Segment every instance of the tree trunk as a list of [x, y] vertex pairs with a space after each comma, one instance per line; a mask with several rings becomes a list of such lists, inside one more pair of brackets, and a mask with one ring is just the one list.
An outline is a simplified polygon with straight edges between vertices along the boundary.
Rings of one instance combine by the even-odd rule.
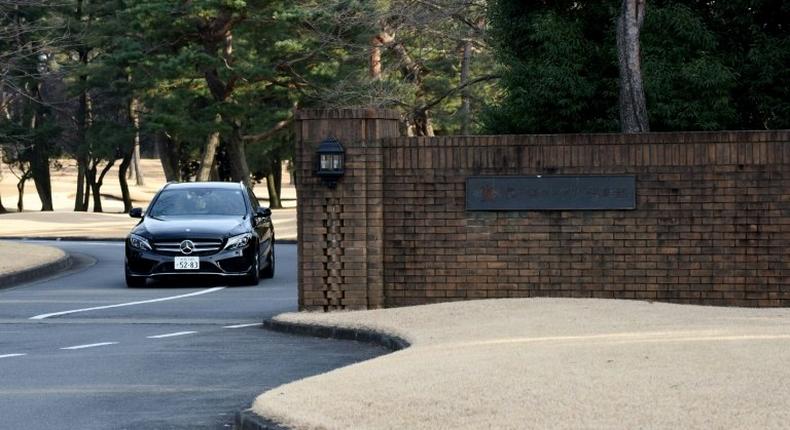
[[75, 202], [74, 211], [87, 211], [87, 207], [85, 204], [86, 199], [84, 195], [85, 191], [86, 166], [87, 162], [85, 161], [83, 156], [77, 156], [77, 191], [75, 197]]
[[266, 176], [267, 185], [267, 189], [269, 197], [269, 207], [275, 209], [283, 208], [281, 199], [282, 179], [282, 161], [276, 158], [272, 161], [270, 173]]
[[91, 191], [92, 177], [95, 178], [96, 168], [94, 167], [91, 169], [86, 166], [82, 180], [84, 181], [84, 194], [82, 203], [83, 211], [88, 211], [91, 195]]
[[167, 182], [178, 182], [181, 180], [181, 176], [178, 161], [179, 160], [177, 147], [177, 143], [175, 142], [166, 135], [162, 134], [156, 136], [155, 143], [156, 147], [163, 169]]
[[[93, 183], [94, 205], [94, 212], [104, 212], [102, 207], [100, 189], [103, 185], [103, 181], [106, 175], [113, 166], [116, 160], [110, 160], [107, 164], [102, 170], [97, 180]], [[95, 169], [94, 174], [95, 176]]]
[[378, 38], [384, 45], [393, 50], [400, 60], [400, 67], [406, 81], [414, 83], [420, 89], [423, 78], [429, 71], [420, 63], [411, 56], [405, 46], [399, 41], [395, 37], [391, 32], [385, 30], [379, 33]]
[[369, 73], [370, 77], [374, 80], [380, 80], [382, 75], [381, 50], [383, 43], [383, 39], [381, 35], [377, 35], [372, 38], [370, 43], [371, 45], [369, 57]]
[[132, 165], [134, 172], [135, 182], [137, 186], [145, 186], [145, 181], [144, 174], [141, 168], [140, 141], [139, 135], [139, 131], [135, 131], [135, 144], [133, 153], [132, 158]]
[[274, 174], [270, 173], [267, 177], [267, 189], [269, 197], [269, 207], [273, 209], [277, 209], [282, 208], [282, 206], [279, 194], [276, 188], [276, 184]]
[[51, 181], [49, 166], [49, 159], [47, 153], [47, 149], [39, 149], [37, 144], [34, 148], [33, 159], [31, 162], [31, 172], [37, 192], [42, 204], [42, 211], [53, 211], [53, 205]]
[[[42, 211], [53, 211], [51, 180], [49, 168], [49, 160], [50, 144], [45, 141], [37, 140], [33, 143], [29, 153], [30, 176], [33, 179], [37, 193], [42, 203]], [[44, 104], [41, 96], [41, 83], [37, 83], [34, 87], [32, 94], [35, 103], [30, 121], [30, 129], [34, 133], [39, 124], [41, 116], [41, 106]]]
[[[75, 197], [75, 211], [87, 211], [89, 199], [90, 190], [83, 186], [83, 178], [87, 180], [88, 163], [89, 163], [87, 152], [88, 151], [86, 137], [87, 130], [90, 125], [90, 105], [89, 96], [87, 90], [83, 89], [80, 94], [77, 110], [77, 151], [78, 174], [77, 191]], [[81, 48], [78, 52], [80, 62], [83, 66], [87, 66], [88, 62], [88, 50]], [[87, 85], [87, 75], [79, 75], [80, 87], [85, 88]], [[81, 19], [82, 9], [82, 1], [78, 2], [78, 19]]]
[[412, 120], [411, 128], [411, 132], [413, 136], [434, 136], [434, 130], [433, 130], [428, 110], [426, 109], [419, 109], [414, 112]]
[[[416, 89], [416, 98], [418, 105], [424, 105], [425, 91], [422, 85], [424, 75], [428, 74], [430, 71], [412, 57], [406, 48], [401, 42], [397, 40], [392, 32], [385, 28], [385, 30], [379, 33], [378, 37], [384, 45], [393, 50], [400, 60], [400, 68], [405, 81], [409, 82], [415, 85]], [[416, 109], [409, 125], [407, 133], [410, 136], [434, 136], [429, 113], [427, 109]]]
[[275, 188], [275, 190], [278, 196], [281, 196], [282, 184], [282, 162], [279, 158], [275, 158], [273, 162], [273, 173]]
[[230, 137], [227, 142], [227, 153], [230, 164], [230, 169], [231, 179], [235, 182], [243, 182], [246, 186], [251, 186], [250, 171], [246, 160], [245, 147], [240, 132], [238, 124], [233, 123]]
[[119, 167], [118, 177], [124, 206], [124, 213], [128, 213], [132, 209], [132, 205], [127, 178], [127, 171], [132, 164], [132, 161], [134, 157], [134, 148], [127, 154], [125, 154]]
[[196, 180], [199, 181], [208, 181], [211, 177], [212, 168], [215, 163], [216, 153], [220, 143], [220, 135], [219, 131], [212, 131], [209, 135], [207, 139], [201, 159], [200, 168]]
[[95, 163], [92, 163], [91, 167], [87, 170], [86, 175], [86, 208], [88, 207], [88, 203], [91, 192], [93, 195], [93, 212], [102, 212], [102, 208], [100, 196], [97, 189], [96, 183], [97, 171], [97, 167]]
[[23, 197], [24, 195], [24, 184], [26, 180], [24, 179], [20, 179], [17, 184], [18, 195], [17, 208], [17, 212], [22, 212], [24, 209]]
[[29, 177], [28, 173], [26, 172], [22, 174], [22, 175], [16, 185], [18, 192], [17, 211], [21, 213], [24, 209], [24, 200], [23, 202], [24, 194], [24, 187], [26, 182]]
[[[460, 109], [461, 125], [460, 135], [469, 135], [470, 129], [470, 88], [467, 86], [463, 88], [461, 95], [461, 105]], [[468, 82], [469, 78], [472, 55], [472, 44], [471, 40], [465, 40], [463, 46], [463, 52], [461, 64], [460, 84], [464, 85]]]
[[617, 43], [620, 78], [619, 96], [621, 128], [623, 132], [630, 133], [645, 132], [649, 131], [649, 124], [641, 69], [640, 34], [645, 14], [646, 0], [623, 0], [620, 15], [617, 22]]
[[130, 173], [134, 175], [137, 186], [142, 186], [145, 184], [143, 172], [140, 167], [140, 126], [139, 105], [139, 101], [135, 96], [130, 100], [129, 111], [129, 117], [133, 126], [135, 131], [131, 164], [131, 169]]
[[95, 180], [91, 185], [93, 196], [93, 212], [99, 213], [103, 212], [103, 208], [101, 200], [100, 190], [100, 186]]
[[[216, 116], [215, 121], [225, 120], [230, 126], [229, 136], [221, 140], [226, 148], [231, 180], [243, 182], [247, 186], [251, 185], [250, 171], [246, 158], [244, 139], [241, 132], [239, 123], [232, 119]], [[227, 81], [223, 82], [216, 68], [207, 67], [203, 71], [204, 77], [215, 102], [220, 103], [226, 103], [231, 97], [239, 77], [235, 76], [230, 77]], [[233, 36], [229, 27], [222, 35], [222, 58], [226, 65], [230, 66], [234, 63], [233, 50]], [[214, 38], [208, 38], [203, 47], [209, 55], [213, 55], [216, 47], [214, 43], [218, 41]], [[205, 175], [211, 176], [211, 163], [206, 163], [209, 170]], [[204, 151], [204, 157], [210, 154], [208, 146]]]

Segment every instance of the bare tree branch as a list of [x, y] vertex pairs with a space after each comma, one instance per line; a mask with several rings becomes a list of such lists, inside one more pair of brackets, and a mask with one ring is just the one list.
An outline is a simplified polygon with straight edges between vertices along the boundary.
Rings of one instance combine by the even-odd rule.
[[499, 75], [484, 75], [470, 80], [463, 84], [457, 86], [449, 90], [442, 94], [438, 97], [431, 101], [423, 105], [418, 107], [415, 111], [425, 111], [429, 110], [434, 107], [440, 103], [445, 99], [450, 96], [468, 87], [481, 82], [489, 81], [499, 79], [502, 77]]
[[258, 134], [246, 135], [242, 136], [242, 140], [246, 142], [249, 141], [256, 141], [265, 140], [270, 138], [293, 123], [293, 118], [291, 117], [287, 119], [277, 122], [273, 127], [266, 131]]

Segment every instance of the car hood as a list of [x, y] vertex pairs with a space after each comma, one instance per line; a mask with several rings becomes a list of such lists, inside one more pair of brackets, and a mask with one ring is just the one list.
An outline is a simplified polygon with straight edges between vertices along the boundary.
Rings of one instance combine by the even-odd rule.
[[224, 238], [247, 231], [244, 224], [248, 222], [247, 217], [230, 216], [172, 217], [153, 218], [149, 216], [144, 218], [131, 232], [154, 240], [169, 239], [204, 238]]

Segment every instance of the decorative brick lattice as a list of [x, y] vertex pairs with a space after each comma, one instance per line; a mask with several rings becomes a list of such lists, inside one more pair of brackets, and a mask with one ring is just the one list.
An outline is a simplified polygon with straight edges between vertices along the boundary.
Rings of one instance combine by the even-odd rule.
[[336, 198], [327, 198], [323, 208], [326, 215], [325, 224], [326, 231], [325, 236], [325, 259], [324, 268], [326, 275], [324, 279], [324, 295], [326, 303], [323, 310], [341, 310], [345, 308], [343, 286], [345, 283], [343, 275], [343, 256], [344, 252], [343, 243], [343, 226], [344, 222], [341, 218], [342, 210], [340, 199]]

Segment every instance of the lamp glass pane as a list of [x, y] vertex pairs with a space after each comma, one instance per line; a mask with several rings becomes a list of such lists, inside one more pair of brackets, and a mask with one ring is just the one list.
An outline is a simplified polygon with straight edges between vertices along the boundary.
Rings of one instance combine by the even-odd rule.
[[325, 154], [320, 154], [320, 169], [323, 170], [328, 170], [330, 167], [330, 163], [329, 156]]
[[340, 170], [341, 168], [341, 157], [343, 157], [339, 154], [334, 154], [332, 158], [333, 158], [333, 162], [332, 169], [335, 170]]

